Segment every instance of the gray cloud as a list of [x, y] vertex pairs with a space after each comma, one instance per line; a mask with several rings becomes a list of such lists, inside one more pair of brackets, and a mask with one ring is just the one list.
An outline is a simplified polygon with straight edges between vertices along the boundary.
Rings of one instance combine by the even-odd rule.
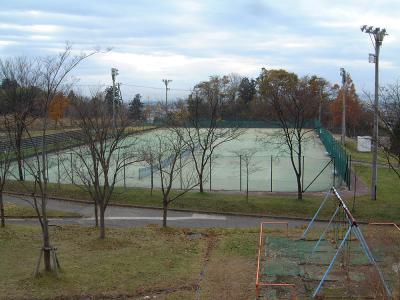
[[[88, 51], [96, 46], [113, 47], [113, 52], [91, 58], [76, 70], [75, 76], [80, 77], [82, 84], [105, 84], [110, 82], [109, 69], [114, 66], [120, 69], [120, 81], [127, 83], [162, 87], [161, 78], [168, 76], [173, 79], [173, 86], [189, 89], [199, 81], [204, 80], [210, 75], [235, 72], [248, 76], [256, 76], [262, 67], [282, 67], [303, 75], [318, 74], [333, 82], [339, 82], [338, 69], [344, 66], [352, 75], [358, 88], [373, 89], [373, 66], [367, 63], [368, 53], [373, 51], [368, 37], [358, 30], [363, 23], [387, 27], [389, 34], [382, 48], [381, 78], [383, 84], [397, 80], [399, 69], [398, 59], [400, 30], [396, 15], [400, 7], [396, 1], [381, 1], [377, 4], [358, 1], [285, 1], [276, 2], [259, 0], [243, 1], [236, 0], [226, 1], [104, 1], [25, 1], [4, 2], [0, 14], [0, 55], [4, 57], [18, 55], [44, 55], [62, 48], [65, 41], [71, 41], [78, 51]], [[125, 87], [128, 95], [138, 92], [154, 97], [160, 93], [156, 90]]]

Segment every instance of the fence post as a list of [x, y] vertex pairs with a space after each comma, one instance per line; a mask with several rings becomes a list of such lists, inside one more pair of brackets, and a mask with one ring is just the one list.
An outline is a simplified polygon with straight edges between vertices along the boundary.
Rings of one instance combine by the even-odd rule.
[[304, 174], [305, 164], [305, 157], [303, 154], [302, 161], [302, 186], [301, 188], [304, 193], [304, 180], [305, 172]]
[[240, 191], [242, 191], [242, 155], [239, 155], [240, 163]]
[[210, 153], [210, 161], [209, 166], [210, 164], [209, 169], [210, 167], [210, 173], [209, 178], [210, 176], [209, 185], [209, 189], [211, 192], [212, 188], [212, 156]]
[[124, 157], [123, 172], [124, 188], [125, 190], [126, 188], [126, 167], [125, 158], [125, 154], [124, 152]]
[[272, 186], [273, 182], [273, 175], [272, 166], [273, 168], [272, 159], [272, 154], [270, 157], [270, 192], [274, 191], [273, 190]]
[[70, 154], [70, 164], [71, 176], [72, 184], [74, 184], [74, 180], [73, 165], [73, 160], [72, 151]]
[[182, 161], [181, 152], [179, 156], [180, 170], [180, 187], [181, 191], [183, 189], [182, 176]]
[[351, 190], [351, 173], [352, 161], [352, 157], [353, 156], [349, 155], [348, 166], [348, 189]]
[[151, 194], [150, 192], [151, 196], [153, 191], [154, 186], [153, 183], [154, 185], [153, 170], [153, 164], [152, 160], [153, 161], [151, 157], [151, 162], [150, 166], [151, 172]]
[[354, 170], [354, 191], [353, 196], [352, 211], [354, 214], [355, 210], [355, 203], [356, 195], [357, 181], [356, 170]]
[[46, 179], [48, 183], [49, 181], [49, 175], [48, 160], [48, 154], [47, 151], [45, 155], [46, 161]]
[[335, 162], [335, 158], [336, 157], [332, 156], [333, 168], [333, 187], [335, 187], [335, 181], [336, 171]]
[[248, 203], [249, 187], [249, 158], [247, 158], [245, 162], [246, 164], [246, 202]]
[[57, 159], [57, 182], [60, 187], [60, 157], [58, 152]]

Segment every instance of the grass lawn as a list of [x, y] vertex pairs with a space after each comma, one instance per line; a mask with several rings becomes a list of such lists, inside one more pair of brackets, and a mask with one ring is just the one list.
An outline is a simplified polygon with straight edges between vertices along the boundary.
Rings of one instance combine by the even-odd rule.
[[[5, 201], [4, 205], [5, 213], [6, 216], [17, 217], [27, 217], [36, 216], [36, 213], [33, 207], [19, 205]], [[80, 215], [73, 212], [68, 212], [52, 210], [48, 210], [48, 216], [51, 217], [77, 217]]]
[[[197, 299], [255, 299], [255, 278], [258, 244], [258, 229], [204, 229], [198, 230], [169, 228], [165, 229], [155, 226], [125, 229], [107, 229], [107, 239], [98, 240], [98, 230], [90, 227], [70, 226], [51, 228], [51, 241], [58, 249], [58, 254], [62, 268], [60, 278], [51, 273], [42, 273], [36, 278], [32, 277], [41, 243], [39, 226], [30, 226], [12, 225], [0, 230], [0, 258], [0, 283], [1, 299], [162, 299], [176, 300]], [[379, 262], [385, 275], [393, 282], [394, 274], [392, 270], [393, 259], [398, 259], [399, 233], [387, 228], [364, 228], [364, 233], [374, 255], [379, 254]], [[332, 284], [324, 288], [323, 292], [339, 298], [345, 294], [342, 289], [332, 288]], [[379, 285], [379, 279], [373, 278], [362, 287], [371, 290], [371, 295]], [[285, 236], [286, 230], [266, 230], [266, 236]], [[289, 230], [289, 237], [297, 239], [302, 230], [298, 228]], [[278, 278], [274, 281], [295, 282], [293, 278]], [[202, 234], [199, 238], [193, 238], [193, 233]], [[307, 282], [314, 288], [318, 282]], [[297, 289], [304, 290], [303, 285], [296, 285]], [[313, 232], [310, 238], [315, 238], [317, 233]]]
[[[113, 297], [118, 298], [129, 297], [136, 298], [157, 295], [157, 299], [193, 299], [198, 292], [201, 299], [251, 299], [254, 295], [254, 278], [257, 250], [257, 230], [236, 231], [232, 230], [201, 231], [206, 235], [194, 240], [187, 234], [190, 230], [169, 228], [165, 230], [158, 227], [150, 227], [126, 229], [107, 229], [107, 238], [103, 241], [98, 239], [98, 230], [93, 228], [73, 226], [51, 229], [51, 241], [58, 249], [58, 254], [62, 268], [61, 276], [57, 278], [50, 274], [42, 274], [37, 278], [32, 278], [40, 246], [40, 231], [38, 227], [12, 225], [0, 230], [0, 257], [5, 258], [0, 260], [0, 290], [2, 299], [29, 298], [41, 299], [60, 297], [66, 298], [81, 297]], [[200, 290], [196, 293], [196, 287], [200, 281]], [[204, 269], [205, 276], [201, 278], [200, 273]], [[228, 297], [222, 297], [218, 295], [233, 295]]]
[[[399, 222], [400, 220], [400, 179], [390, 168], [378, 168], [378, 181], [377, 198], [376, 202], [371, 200], [369, 195], [358, 197], [356, 200], [356, 210], [367, 210], [374, 215], [376, 220], [383, 220]], [[354, 168], [358, 175], [362, 178], [364, 182], [370, 185], [371, 179], [371, 167], [356, 165]]]

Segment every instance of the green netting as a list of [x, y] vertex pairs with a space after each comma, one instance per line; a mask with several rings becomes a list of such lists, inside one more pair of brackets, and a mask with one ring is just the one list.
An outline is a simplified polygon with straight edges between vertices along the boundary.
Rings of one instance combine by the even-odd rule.
[[329, 131], [322, 127], [321, 123], [319, 121], [315, 121], [315, 130], [319, 135], [321, 140], [330, 156], [333, 158], [336, 172], [350, 189], [350, 171], [349, 164], [350, 160], [348, 155], [345, 150], [342, 146], [332, 135]]
[[[336, 252], [336, 246], [331, 241], [333, 232], [328, 231], [327, 240], [323, 240], [318, 249], [310, 258], [313, 249], [317, 240], [302, 240], [278, 236], [267, 236], [266, 238], [261, 273], [262, 282], [279, 283], [293, 283], [296, 287], [296, 293], [299, 299], [309, 299], [323, 276]], [[365, 299], [380, 289], [376, 296], [381, 299], [385, 293], [381, 288], [376, 270], [369, 262], [367, 257], [361, 248], [360, 243], [353, 235], [343, 248], [325, 282], [324, 287], [319, 296], [324, 299], [333, 295], [335, 299], [360, 298]], [[368, 231], [365, 237], [375, 258], [384, 274], [385, 280], [396, 296], [400, 287], [399, 278], [396, 270], [399, 266], [399, 250], [400, 245], [398, 232], [390, 232], [388, 228], [374, 228], [374, 231]], [[261, 299], [288, 299], [291, 294], [287, 289], [276, 287], [272, 288], [264, 288]]]
[[[316, 240], [305, 240], [291, 239], [284, 237], [268, 237], [265, 244], [266, 258], [265, 268], [263, 274], [267, 276], [302, 276], [317, 279], [322, 277], [321, 272], [324, 272], [334, 256], [336, 251], [335, 247], [328, 240], [322, 240], [319, 246], [312, 256], [311, 255], [313, 249], [316, 244]], [[351, 254], [351, 265], [361, 265], [368, 264], [368, 258], [363, 254], [358, 241], [352, 241]], [[340, 259], [338, 259], [336, 264], [340, 264]]]
[[[256, 120], [219, 120], [217, 121], [213, 121], [216, 127], [221, 128], [236, 128], [234, 127], [241, 128], [280, 128], [279, 122], [274, 121]], [[204, 128], [210, 127], [212, 120], [202, 119], [195, 125]], [[190, 127], [190, 123], [186, 126]]]
[[[242, 128], [281, 128], [280, 122], [271, 120], [239, 120], [231, 119], [217, 120], [201, 119], [196, 123], [196, 127], [205, 128], [210, 127], [211, 121], [218, 128], [235, 128], [233, 127]], [[163, 120], [159, 119], [154, 121], [152, 125], [161, 126], [168, 126], [168, 120]], [[314, 128], [314, 120], [310, 120], [305, 122], [304, 128]], [[190, 122], [186, 126], [190, 127]]]

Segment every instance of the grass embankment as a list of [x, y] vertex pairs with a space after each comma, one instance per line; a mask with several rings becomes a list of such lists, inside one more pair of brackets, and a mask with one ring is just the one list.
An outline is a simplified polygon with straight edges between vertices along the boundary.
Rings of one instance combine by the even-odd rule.
[[[225, 213], [230, 212], [236, 213], [259, 214], [278, 216], [284, 216], [308, 218], [312, 217], [320, 205], [324, 195], [314, 196], [309, 195], [305, 196], [303, 201], [298, 201], [295, 195], [289, 195], [285, 196], [262, 194], [251, 194], [247, 202], [244, 194], [235, 193], [213, 192], [201, 193], [194, 191], [186, 194], [170, 205], [171, 208], [176, 208], [183, 209]], [[400, 193], [400, 188], [393, 178], [385, 184], [392, 187], [386, 191], [380, 199], [380, 201], [372, 202], [367, 196], [357, 197], [356, 206], [355, 217], [361, 220], [367, 221], [390, 220], [396, 222], [400, 222], [400, 201], [396, 201], [394, 197], [395, 193]], [[161, 192], [155, 189], [152, 196], [149, 189], [117, 188], [111, 203], [127, 204], [157, 207], [161, 207]], [[52, 196], [65, 197], [86, 200], [90, 199], [88, 194], [82, 189], [73, 185], [65, 185], [49, 184], [49, 190], [48, 194]], [[25, 183], [24, 189], [19, 182], [8, 182], [6, 189], [9, 191], [30, 191], [32, 187], [29, 183]], [[320, 218], [330, 219], [333, 209], [333, 204], [328, 201], [327, 208], [321, 211]]]
[[[373, 201], [370, 199], [370, 195], [367, 195], [356, 197], [356, 216], [361, 217], [365, 216], [372, 220], [385, 220], [389, 221], [400, 222], [400, 201], [399, 197], [400, 193], [400, 178], [389, 167], [378, 167], [378, 178], [377, 201]], [[352, 159], [369, 163], [372, 161], [372, 152], [357, 152], [357, 139], [346, 138], [346, 150], [352, 157]], [[353, 164], [352, 167], [358, 176], [362, 179], [364, 183], [370, 186], [371, 182], [371, 167], [367, 165]], [[383, 150], [378, 150], [378, 164], [387, 165], [387, 160]]]
[[[165, 230], [155, 227], [124, 229], [107, 229], [107, 238], [103, 241], [98, 239], [98, 230], [93, 228], [70, 226], [51, 229], [51, 242], [58, 247], [58, 254], [62, 268], [61, 276], [58, 278], [50, 274], [41, 274], [37, 279], [32, 276], [35, 266], [40, 245], [40, 228], [19, 226], [13, 225], [0, 230], [0, 257], [5, 258], [0, 260], [0, 287], [2, 299], [34, 298], [39, 299], [61, 297], [65, 299], [71, 298], [78, 299], [109, 297], [120, 298], [130, 297], [135, 298], [157, 295], [157, 299], [194, 299], [197, 292], [201, 299], [254, 299], [254, 275], [256, 262], [257, 230], [238, 231], [234, 230], [200, 231], [206, 235], [196, 239], [187, 234], [190, 230], [178, 229], [169, 229]], [[200, 282], [200, 275], [203, 269], [205, 275]], [[196, 292], [196, 287], [200, 283], [200, 291]]]
[[[353, 138], [346, 138], [345, 147], [349, 155], [350, 154], [352, 158], [352, 160], [354, 160], [366, 162], [371, 162], [372, 160], [372, 153], [370, 152], [361, 152], [357, 151], [357, 140]], [[380, 149], [378, 151], [378, 163], [383, 164], [387, 164], [387, 160], [385, 155], [383, 151]]]
[[[36, 217], [36, 212], [34, 208], [29, 206], [25, 206], [19, 205], [5, 201], [4, 206], [5, 212], [5, 216], [10, 217]], [[49, 217], [79, 217], [80, 215], [76, 213], [72, 212], [59, 211], [55, 210], [48, 210], [47, 212]]]

